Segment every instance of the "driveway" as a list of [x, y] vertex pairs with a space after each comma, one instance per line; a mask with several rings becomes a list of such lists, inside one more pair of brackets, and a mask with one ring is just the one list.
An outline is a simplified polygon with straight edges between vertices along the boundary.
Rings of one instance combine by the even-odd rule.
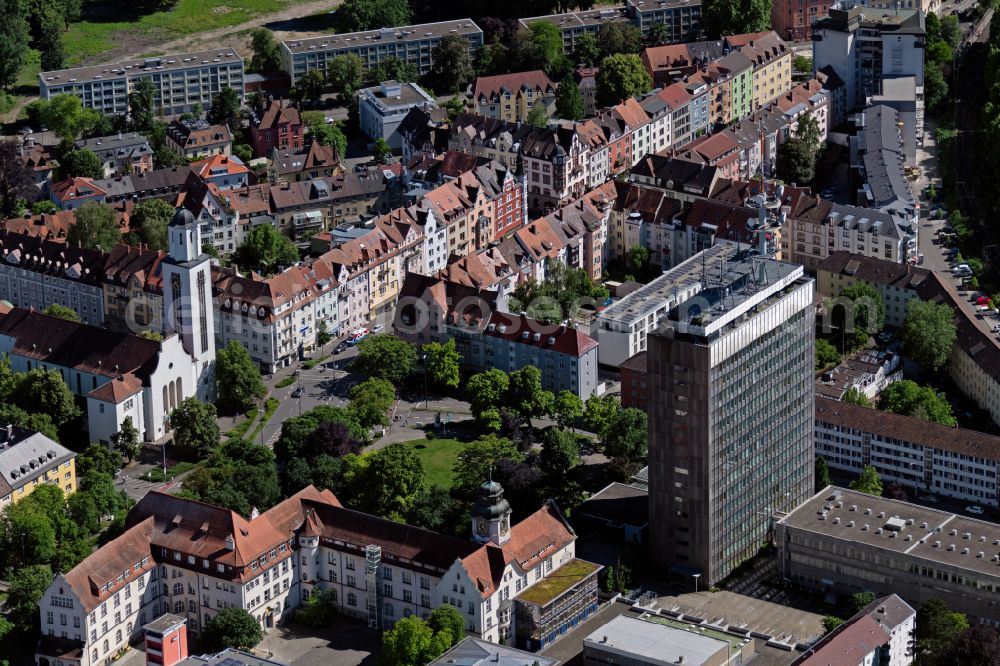
[[379, 641], [377, 634], [358, 622], [336, 619], [327, 628], [315, 630], [295, 625], [274, 629], [267, 633], [255, 652], [284, 663], [300, 666], [374, 666]]

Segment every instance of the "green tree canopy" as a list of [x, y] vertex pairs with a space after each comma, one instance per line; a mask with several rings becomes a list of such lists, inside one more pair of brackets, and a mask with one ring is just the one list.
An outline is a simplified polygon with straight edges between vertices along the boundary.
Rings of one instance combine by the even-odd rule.
[[454, 640], [449, 631], [445, 630], [435, 633], [425, 621], [414, 615], [400, 619], [391, 628], [383, 633], [377, 661], [377, 666], [422, 666], [434, 660], [452, 645]]
[[721, 36], [764, 31], [771, 29], [771, 0], [707, 0], [702, 7], [702, 27], [710, 39], [717, 39]]
[[57, 303], [53, 303], [43, 310], [43, 314], [52, 316], [71, 321], [77, 322], [81, 321], [80, 317], [75, 310]]
[[228, 86], [224, 86], [212, 99], [212, 104], [207, 114], [207, 120], [213, 124], [225, 124], [234, 129], [239, 128], [239, 115], [241, 104], [240, 95], [236, 90]]
[[853, 490], [878, 497], [882, 496], [883, 488], [882, 482], [875, 468], [870, 465], [865, 465], [859, 477], [850, 483], [849, 487]]
[[250, 32], [252, 56], [248, 69], [250, 72], [264, 73], [277, 72], [281, 70], [280, 61], [280, 47], [271, 31], [265, 28], [255, 28]]
[[202, 402], [193, 397], [184, 400], [170, 415], [170, 424], [174, 432], [174, 443], [200, 459], [206, 457], [219, 443], [220, 433], [216, 418], [216, 410], [213, 404]]
[[833, 326], [842, 334], [833, 336], [835, 340], [843, 340], [846, 349], [856, 349], [864, 346], [871, 336], [877, 335], [884, 328], [884, 306], [880, 293], [863, 281], [843, 288], [832, 308], [831, 318]]
[[339, 32], [355, 32], [407, 25], [412, 22], [412, 14], [409, 4], [406, 0], [347, 0], [337, 9], [336, 18]]
[[611, 106], [631, 97], [639, 96], [649, 91], [652, 86], [652, 79], [638, 56], [633, 53], [619, 53], [605, 57], [601, 62], [600, 69], [596, 79], [598, 106]]
[[[30, 201], [38, 196], [38, 192], [34, 184], [34, 178], [31, 170], [22, 159], [20, 153], [20, 142], [13, 140], [2, 140], [0, 144], [0, 213], [6, 218], [12, 217], [18, 213], [25, 201]], [[2, 43], [0, 43], [0, 57], [2, 57]]]
[[906, 354], [929, 372], [937, 372], [945, 365], [957, 338], [957, 330], [954, 322], [955, 314], [949, 304], [913, 299], [908, 303], [901, 336]]
[[141, 450], [140, 434], [138, 430], [134, 425], [131, 416], [126, 416], [120, 425], [119, 431], [111, 436], [111, 443], [114, 449], [119, 452], [126, 461], [130, 462], [138, 456]]
[[511, 68], [522, 71], [533, 70], [543, 70], [552, 80], [562, 80], [569, 68], [569, 60], [565, 57], [561, 32], [555, 24], [544, 21], [538, 21], [525, 28], [518, 30], [511, 39], [511, 46], [508, 59]]
[[624, 477], [630, 476], [646, 464], [648, 441], [648, 418], [645, 412], [635, 408], [626, 408], [618, 411], [609, 428], [604, 439], [604, 452], [612, 461], [613, 466], [621, 471]]
[[252, 228], [245, 240], [237, 249], [233, 256], [234, 263], [245, 268], [258, 268], [267, 273], [273, 272], [280, 266], [288, 267], [300, 260], [298, 251], [290, 239], [270, 224], [261, 224]]
[[254, 407], [267, 392], [257, 366], [246, 349], [239, 341], [231, 340], [227, 347], [217, 350], [216, 357], [217, 403], [220, 408], [234, 412], [244, 412]]
[[43, 71], [53, 71], [62, 69], [64, 65], [65, 53], [63, 43], [64, 20], [61, 14], [55, 6], [46, 3], [39, 6], [38, 20], [39, 24], [38, 34], [35, 40], [35, 46], [40, 52], [40, 64]]
[[81, 410], [76, 404], [74, 397], [59, 371], [52, 369], [35, 368], [27, 372], [19, 374], [16, 388], [12, 396], [13, 403], [26, 411], [47, 414], [58, 427], [81, 415]]
[[476, 70], [470, 52], [470, 47], [468, 39], [459, 35], [445, 35], [434, 49], [433, 54], [433, 64], [429, 77], [435, 90], [441, 93], [453, 92], [462, 93], [476, 75]]
[[0, 86], [6, 91], [16, 82], [21, 69], [25, 62], [28, 54], [30, 37], [27, 16], [27, 3], [23, 0], [0, 0], [0, 13], [5, 18], [0, 23]]
[[367, 337], [358, 344], [358, 356], [353, 365], [354, 369], [367, 376], [386, 380], [397, 386], [416, 369], [417, 353], [413, 345], [393, 335], [385, 334], [379, 334]]
[[779, 176], [784, 180], [800, 184], [811, 183], [815, 176], [816, 163], [822, 146], [820, 130], [817, 120], [809, 111], [797, 118], [795, 134], [784, 141], [779, 145], [777, 153], [777, 168]]
[[64, 154], [60, 162], [62, 174], [65, 178], [84, 177], [98, 180], [104, 178], [105, 174], [103, 161], [95, 153], [87, 149], [73, 149]]
[[832, 484], [827, 462], [825, 458], [817, 455], [815, 463], [815, 472], [814, 476], [815, 480], [815, 491], [818, 492]]
[[566, 76], [560, 84], [556, 94], [556, 100], [555, 107], [557, 116], [562, 119], [575, 121], [580, 120], [584, 117], [585, 113], [584, 105], [578, 85], [572, 76]]
[[254, 508], [263, 511], [277, 503], [281, 497], [274, 452], [265, 446], [240, 439], [231, 439], [224, 442], [215, 449], [204, 464], [198, 467], [185, 479], [184, 492], [204, 502], [233, 510], [244, 516], [250, 516]]
[[604, 57], [619, 54], [637, 54], [642, 50], [644, 43], [642, 32], [638, 27], [630, 23], [622, 22], [614, 22], [602, 26], [597, 37], [597, 41], [601, 48]]
[[369, 379], [354, 386], [351, 390], [351, 402], [349, 408], [349, 412], [352, 416], [362, 427], [367, 429], [380, 425], [385, 425], [389, 422], [387, 414], [396, 397], [395, 388], [390, 381], [376, 377], [370, 377]]
[[540, 102], [536, 102], [532, 106], [525, 120], [527, 124], [537, 128], [542, 128], [546, 127], [549, 119], [547, 110], [544, 104]]
[[970, 626], [968, 620], [964, 614], [952, 611], [944, 601], [938, 598], [931, 598], [924, 602], [917, 611], [916, 617], [914, 654], [917, 663], [938, 663], [933, 660], [935, 656], [946, 652], [955, 639]]
[[492, 431], [498, 431], [501, 426], [501, 417], [499, 408], [509, 389], [509, 379], [506, 373], [495, 368], [472, 375], [467, 381], [465, 393], [470, 402], [470, 409], [479, 427]]
[[143, 77], [130, 86], [132, 91], [128, 94], [129, 117], [130, 125], [135, 131], [144, 132], [153, 129], [156, 124], [157, 109], [155, 107], [155, 87], [150, 77]]
[[937, 393], [933, 388], [919, 385], [911, 380], [903, 380], [889, 384], [880, 395], [878, 406], [884, 411], [911, 416], [938, 423], [951, 426], [957, 425], [949, 402]]
[[552, 406], [552, 415], [561, 428], [571, 427], [584, 415], [584, 403], [576, 393], [566, 390], [562, 390], [555, 394]]
[[465, 621], [461, 613], [453, 606], [449, 604], [442, 604], [433, 610], [427, 620], [427, 624], [436, 635], [442, 632], [448, 632], [451, 637], [451, 643], [450, 647], [460, 642], [465, 635]]
[[342, 157], [346, 155], [348, 142], [340, 123], [320, 123], [309, 126], [308, 131], [310, 137], [321, 145], [335, 147], [338, 156]]
[[110, 252], [121, 240], [121, 231], [112, 208], [104, 204], [89, 202], [82, 205], [76, 212], [76, 222], [70, 228], [67, 234], [67, 244]]
[[139, 202], [134, 206], [129, 223], [130, 228], [129, 239], [130, 244], [142, 244], [157, 250], [167, 250], [168, 244], [167, 228], [175, 213], [175, 208], [162, 199], [150, 198]]
[[591, 67], [597, 65], [602, 57], [600, 45], [596, 36], [586, 33], [577, 37], [574, 44], [574, 49], [572, 55], [573, 62], [578, 66], [582, 66]]
[[490, 478], [490, 471], [499, 461], [506, 460], [520, 461], [522, 457], [514, 444], [508, 438], [501, 438], [494, 435], [486, 435], [464, 446], [458, 456], [454, 467], [455, 477], [453, 489], [457, 496], [469, 499], [475, 498], [477, 489]]
[[346, 103], [362, 85], [365, 72], [364, 63], [357, 54], [344, 54], [331, 59], [327, 64], [326, 76], [333, 92], [338, 94], [341, 102]]
[[565, 475], [579, 460], [579, 446], [574, 434], [560, 428], [549, 427], [544, 433], [542, 439], [542, 448], [540, 456], [540, 466], [549, 478], [565, 480]]
[[319, 69], [310, 69], [301, 76], [296, 83], [290, 94], [293, 100], [298, 102], [307, 101], [313, 104], [318, 104], [326, 88], [326, 81]]
[[359, 498], [366, 511], [399, 522], [403, 521], [419, 495], [425, 490], [423, 465], [413, 448], [402, 443], [395, 443], [365, 456], [366, 464], [362, 473], [363, 482], [359, 484], [363, 499]]
[[367, 70], [365, 77], [369, 85], [377, 85], [382, 82], [393, 80], [401, 83], [406, 82], [416, 82], [419, 76], [416, 66], [411, 63], [401, 60], [393, 55], [378, 62]]
[[842, 401], [847, 403], [869, 408], [873, 407], [872, 403], [865, 394], [855, 387], [852, 386], [846, 390], [842, 397]]
[[840, 361], [841, 356], [836, 346], [835, 346], [827, 340], [823, 338], [817, 338], [815, 345], [815, 369], [818, 371], [837, 365]]
[[456, 349], [456, 343], [452, 337], [445, 343], [432, 342], [423, 345], [422, 352], [424, 356], [429, 380], [433, 385], [448, 388], [458, 388], [460, 381], [460, 365], [461, 357]]
[[584, 422], [589, 430], [597, 434], [602, 441], [606, 440], [621, 408], [621, 403], [619, 397], [612, 395], [599, 396], [593, 395], [585, 402]]
[[247, 651], [251, 650], [262, 640], [262, 631], [260, 625], [255, 618], [242, 608], [226, 608], [221, 610], [204, 623], [200, 637], [203, 648], [211, 652], [217, 652], [228, 648], [232, 648]]
[[48, 100], [43, 100], [33, 103], [38, 113], [39, 121], [46, 126], [58, 136], [68, 142], [74, 141], [97, 124], [100, 118], [100, 113], [92, 109], [84, 109], [80, 98], [69, 94], [59, 94]]
[[10, 580], [10, 588], [6, 604], [9, 618], [19, 630], [34, 635], [39, 617], [38, 607], [43, 594], [52, 581], [52, 572], [49, 566], [34, 564], [16, 570]]
[[538, 417], [550, 413], [554, 399], [553, 395], [550, 391], [543, 389], [541, 381], [541, 371], [536, 366], [528, 365], [509, 374], [509, 384], [506, 403], [517, 413], [529, 421], [534, 417]]

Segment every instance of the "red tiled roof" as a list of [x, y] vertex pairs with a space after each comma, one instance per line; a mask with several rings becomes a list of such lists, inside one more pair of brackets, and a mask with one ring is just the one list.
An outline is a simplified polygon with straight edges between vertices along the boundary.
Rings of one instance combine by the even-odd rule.
[[556, 86], [542, 70], [533, 70], [492, 76], [478, 77], [474, 83], [473, 94], [474, 100], [482, 97], [491, 98], [495, 96], [500, 96], [507, 92], [515, 93], [519, 90], [531, 90], [539, 92], [554, 92]]
[[263, 113], [257, 128], [264, 129], [277, 127], [283, 124], [297, 125], [301, 125], [301, 118], [297, 109], [290, 106], [286, 106], [279, 100], [273, 100]]
[[[524, 315], [516, 315], [494, 311], [482, 334], [486, 336], [500, 338], [517, 343], [546, 349], [576, 357], [579, 357], [598, 346], [598, 342], [575, 328], [559, 325], [547, 325]], [[524, 337], [523, 333], [528, 333], [528, 338]], [[537, 332], [539, 340], [534, 340]]]
[[191, 166], [195, 173], [204, 178], [208, 178], [211, 174], [212, 170], [225, 168], [227, 173], [231, 175], [246, 173], [250, 171], [238, 158], [224, 155], [214, 155], [211, 157], [191, 163]]
[[53, 185], [50, 189], [53, 195], [60, 201], [64, 202], [76, 199], [87, 198], [97, 196], [103, 196], [107, 194], [107, 191], [96, 185], [92, 179], [83, 177], [74, 177], [60, 182]]
[[115, 379], [100, 386], [89, 393], [87, 397], [116, 405], [121, 403], [128, 398], [142, 391], [142, 383], [134, 374], [128, 374]]
[[856, 666], [865, 662], [865, 657], [890, 641], [890, 636], [875, 619], [866, 615], [837, 629], [831, 637], [824, 639], [818, 648], [805, 654], [793, 663], [797, 666]]

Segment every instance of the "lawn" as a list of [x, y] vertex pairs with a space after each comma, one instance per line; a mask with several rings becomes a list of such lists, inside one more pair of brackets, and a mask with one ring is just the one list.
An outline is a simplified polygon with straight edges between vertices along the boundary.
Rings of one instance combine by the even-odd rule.
[[181, 462], [169, 468], [165, 476], [162, 467], [155, 467], [150, 470], [140, 478], [147, 481], [154, 482], [160, 482], [165, 481], [169, 478], [175, 478], [180, 475], [195, 468], [198, 464], [190, 462]]
[[466, 443], [455, 439], [443, 438], [439, 439], [426, 439], [412, 440], [402, 444], [414, 448], [424, 468], [426, 481], [428, 486], [438, 485], [450, 490], [454, 480], [454, 465], [460, 452], [464, 449]]
[[[126, 20], [85, 20], [70, 26], [64, 37], [67, 67], [121, 45], [124, 35], [119, 33], [137, 33], [142, 36], [164, 41], [186, 35], [240, 24], [259, 16], [280, 10], [291, 4], [296, 4], [301, 0], [178, 0], [176, 6], [169, 11], [154, 12]], [[114, 17], [122, 16], [120, 10], [115, 14], [107, 13]], [[96, 14], [102, 8], [98, 7], [90, 10]]]

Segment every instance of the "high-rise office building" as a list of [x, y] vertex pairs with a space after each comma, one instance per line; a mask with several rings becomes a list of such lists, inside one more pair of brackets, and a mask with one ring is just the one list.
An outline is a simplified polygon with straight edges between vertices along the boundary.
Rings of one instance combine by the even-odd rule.
[[813, 280], [805, 276], [802, 267], [773, 260], [762, 245], [761, 249], [732, 246], [714, 247], [691, 260], [702, 263], [699, 291], [671, 308], [659, 329], [650, 334], [648, 349], [649, 492], [652, 559], [660, 574], [706, 587], [722, 580], [765, 543], [774, 511], [791, 509], [811, 495], [814, 489], [814, 325]]

